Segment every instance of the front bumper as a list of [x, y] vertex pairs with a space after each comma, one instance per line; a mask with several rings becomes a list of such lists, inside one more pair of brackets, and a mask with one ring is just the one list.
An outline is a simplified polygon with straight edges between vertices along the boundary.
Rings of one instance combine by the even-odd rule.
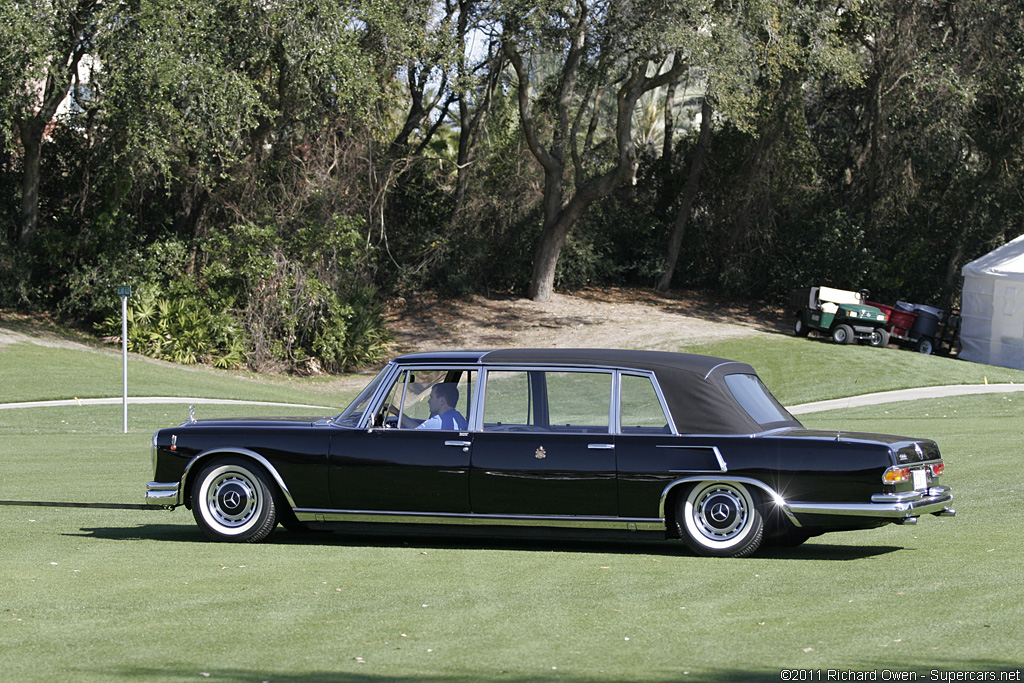
[[926, 514], [941, 516], [955, 516], [956, 510], [950, 507], [953, 497], [949, 487], [941, 486], [934, 486], [925, 491], [913, 491], [897, 494], [875, 494], [870, 503], [807, 503], [787, 502], [786, 506], [790, 512], [800, 515], [842, 515], [887, 518], [897, 521], [909, 522], [916, 521], [917, 517]]
[[180, 482], [149, 482], [147, 485], [145, 501], [149, 505], [155, 507], [168, 508], [172, 508], [182, 504], [180, 487]]

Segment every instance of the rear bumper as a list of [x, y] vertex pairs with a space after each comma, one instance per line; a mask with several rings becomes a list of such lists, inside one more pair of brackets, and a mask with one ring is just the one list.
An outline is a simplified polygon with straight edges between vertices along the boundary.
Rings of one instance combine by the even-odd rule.
[[145, 502], [149, 505], [155, 507], [172, 508], [182, 504], [180, 490], [180, 482], [149, 482], [146, 489]]
[[786, 507], [795, 515], [837, 515], [885, 518], [895, 521], [909, 521], [926, 514], [941, 516], [955, 516], [956, 510], [950, 507], [954, 497], [947, 486], [934, 486], [925, 491], [914, 491], [897, 494], [875, 494], [870, 503], [803, 503], [787, 502]]

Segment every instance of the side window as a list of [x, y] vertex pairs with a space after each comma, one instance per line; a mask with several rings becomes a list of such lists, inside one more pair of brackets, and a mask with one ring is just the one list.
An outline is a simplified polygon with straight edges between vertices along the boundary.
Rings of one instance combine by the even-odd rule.
[[467, 428], [467, 417], [475, 384], [475, 371], [463, 370], [416, 368], [402, 371], [390, 389], [384, 402], [378, 412], [375, 423], [389, 428], [406, 429], [430, 429], [463, 430]]
[[795, 420], [770, 392], [756, 375], [738, 374], [725, 375], [725, 381], [729, 389], [745, 411], [760, 425], [765, 426], [775, 423], [781, 423], [794, 422]]
[[648, 376], [622, 374], [620, 381], [620, 420], [622, 433], [666, 433], [670, 431], [669, 423], [652, 381]]
[[566, 431], [607, 432], [609, 425], [612, 374], [595, 372], [552, 372], [547, 374], [549, 421], [553, 428]]
[[491, 431], [523, 431], [528, 427], [536, 425], [535, 394], [531, 379], [543, 373], [519, 371], [489, 371], [487, 375], [484, 402], [484, 429]]
[[484, 429], [488, 431], [543, 431], [608, 433], [611, 395], [611, 373], [584, 372], [514, 371], [496, 370], [488, 372], [484, 403]]

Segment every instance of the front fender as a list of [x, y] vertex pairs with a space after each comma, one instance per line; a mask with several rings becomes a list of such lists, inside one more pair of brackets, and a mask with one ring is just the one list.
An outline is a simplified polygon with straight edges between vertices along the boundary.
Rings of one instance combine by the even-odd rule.
[[192, 483], [192, 473], [200, 470], [204, 464], [218, 457], [239, 457], [251, 460], [257, 463], [267, 471], [274, 480], [282, 494], [287, 505], [294, 510], [296, 506], [294, 500], [288, 488], [280, 474], [276, 469], [265, 457], [254, 451], [243, 448], [218, 448], [198, 454], [187, 464], [181, 478], [180, 491], [181, 503], [191, 510], [191, 498], [189, 494]]

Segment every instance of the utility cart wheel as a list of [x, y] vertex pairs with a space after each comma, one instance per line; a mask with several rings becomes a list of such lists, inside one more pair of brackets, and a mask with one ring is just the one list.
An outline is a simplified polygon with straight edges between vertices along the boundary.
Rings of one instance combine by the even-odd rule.
[[853, 330], [849, 325], [841, 324], [835, 327], [832, 331], [832, 340], [838, 344], [848, 344], [852, 343], [855, 337]]
[[916, 351], [925, 355], [931, 355], [934, 350], [934, 343], [931, 337], [922, 337], [917, 342], [915, 346]]
[[803, 316], [798, 316], [795, 321], [794, 326], [794, 332], [795, 336], [800, 337], [807, 337], [810, 331], [809, 328], [804, 321]]
[[869, 338], [869, 346], [883, 348], [888, 346], [890, 340], [890, 336], [887, 330], [880, 328], [876, 328], [871, 334]]

